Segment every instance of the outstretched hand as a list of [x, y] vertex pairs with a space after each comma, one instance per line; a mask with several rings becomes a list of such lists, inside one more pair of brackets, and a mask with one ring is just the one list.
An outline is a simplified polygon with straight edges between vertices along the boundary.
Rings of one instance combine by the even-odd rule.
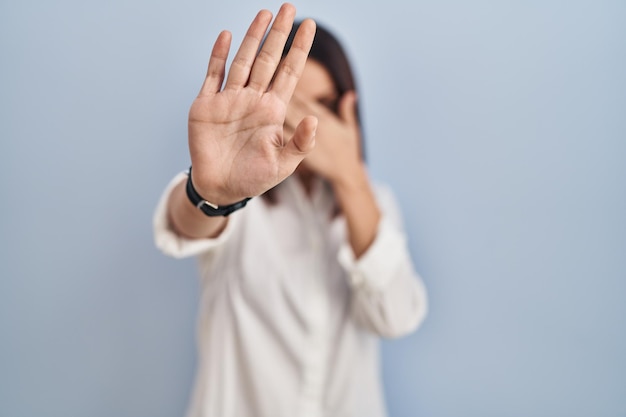
[[287, 107], [306, 62], [315, 34], [315, 23], [309, 19], [302, 22], [286, 57], [281, 62], [281, 56], [295, 17], [295, 8], [290, 4], [282, 5], [260, 51], [258, 49], [272, 19], [272, 13], [266, 10], [260, 11], [251, 24], [226, 76], [226, 63], [232, 36], [227, 30], [219, 34], [213, 48], [205, 81], [189, 112], [189, 146], [193, 169], [193, 182], [198, 192], [207, 200], [219, 205], [225, 205], [265, 192], [290, 175], [314, 146], [317, 118], [308, 115], [298, 122], [291, 138], [284, 138], [283, 129]]

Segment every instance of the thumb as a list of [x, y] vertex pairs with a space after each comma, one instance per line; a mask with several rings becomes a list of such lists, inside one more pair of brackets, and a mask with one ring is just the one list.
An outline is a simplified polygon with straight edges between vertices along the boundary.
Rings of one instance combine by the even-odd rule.
[[281, 157], [286, 158], [290, 158], [302, 159], [314, 148], [315, 142], [315, 134], [318, 122], [316, 117], [312, 116], [306, 116], [297, 126], [293, 135], [281, 152]]
[[338, 110], [340, 118], [351, 125], [356, 125], [357, 123], [356, 109], [357, 97], [355, 91], [347, 91], [340, 99]]

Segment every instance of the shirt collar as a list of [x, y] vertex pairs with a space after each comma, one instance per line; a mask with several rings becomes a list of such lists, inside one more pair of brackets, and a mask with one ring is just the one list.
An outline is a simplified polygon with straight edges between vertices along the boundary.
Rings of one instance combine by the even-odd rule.
[[307, 215], [312, 215], [319, 219], [331, 219], [334, 210], [335, 203], [331, 187], [328, 182], [319, 177], [315, 177], [312, 182], [311, 194], [307, 195], [306, 191], [302, 183], [296, 175], [292, 175], [285, 180], [283, 190], [285, 201], [288, 201], [296, 206], [298, 210]]

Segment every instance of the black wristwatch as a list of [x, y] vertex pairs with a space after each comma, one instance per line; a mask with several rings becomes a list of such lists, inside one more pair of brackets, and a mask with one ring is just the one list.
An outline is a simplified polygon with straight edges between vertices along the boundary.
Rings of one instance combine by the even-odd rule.
[[245, 198], [245, 199], [233, 204], [224, 206], [219, 206], [208, 201], [198, 194], [193, 185], [191, 175], [191, 166], [187, 172], [188, 176], [186, 187], [186, 192], [187, 196], [192, 203], [207, 216], [215, 217], [218, 216], [227, 216], [235, 211], [245, 207], [247, 203], [251, 198]]

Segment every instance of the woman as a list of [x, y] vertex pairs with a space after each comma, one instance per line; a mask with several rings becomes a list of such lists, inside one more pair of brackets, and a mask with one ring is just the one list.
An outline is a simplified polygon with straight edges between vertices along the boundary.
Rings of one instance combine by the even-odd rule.
[[226, 75], [225, 64], [232, 36], [226, 31], [217, 36], [204, 84], [189, 113], [189, 144], [192, 166], [189, 175], [179, 174], [167, 187], [155, 213], [155, 240], [164, 252], [174, 257], [198, 256], [202, 286], [198, 328], [199, 366], [189, 416], [216, 417], [346, 416], [383, 417], [385, 412], [379, 373], [378, 337], [398, 337], [416, 329], [426, 313], [426, 293], [413, 268], [400, 225], [400, 215], [388, 189], [371, 186], [362, 157], [355, 87], [347, 59], [337, 41], [323, 28], [315, 36], [315, 23], [308, 19], [292, 28], [295, 10], [291, 4], [283, 4], [259, 52], [259, 47], [273, 16], [262, 10], [253, 21]]

